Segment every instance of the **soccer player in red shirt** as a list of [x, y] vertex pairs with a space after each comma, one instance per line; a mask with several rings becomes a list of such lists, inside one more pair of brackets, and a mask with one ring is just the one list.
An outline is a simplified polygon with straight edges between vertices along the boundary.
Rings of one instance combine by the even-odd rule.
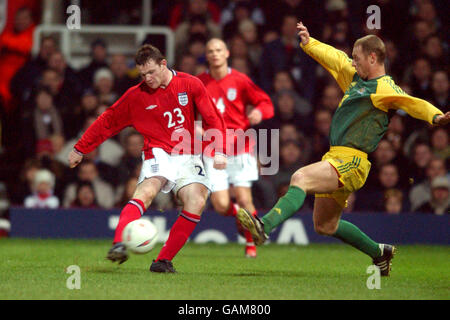
[[[225, 43], [221, 39], [213, 38], [206, 44], [206, 56], [209, 66], [208, 71], [198, 76], [205, 85], [217, 108], [222, 114], [226, 124], [227, 132], [231, 129], [245, 131], [252, 126], [259, 124], [262, 120], [271, 118], [274, 114], [274, 108], [269, 96], [251, 81], [248, 76], [229, 67], [227, 60], [229, 52]], [[227, 148], [228, 164], [226, 170], [216, 170], [213, 165], [213, 159], [206, 154], [204, 158], [205, 166], [212, 187], [211, 201], [215, 209], [220, 215], [235, 216], [239, 207], [244, 208], [256, 216], [257, 212], [253, 204], [251, 190], [252, 181], [258, 180], [258, 167], [254, 149], [255, 141], [251, 138], [240, 144], [236, 134], [227, 133]], [[256, 257], [256, 249], [249, 231], [243, 231], [246, 238], [246, 246], [245, 253], [247, 257]], [[233, 203], [230, 198], [230, 184], [232, 185], [237, 204]], [[247, 105], [252, 105], [253, 109], [247, 114]]]
[[[129, 126], [134, 127], [144, 137], [143, 158], [143, 165], [134, 195], [121, 212], [112, 247], [108, 253], [107, 258], [112, 261], [122, 263], [129, 258], [122, 240], [122, 231], [129, 222], [140, 218], [159, 191], [167, 193], [172, 191], [184, 205], [180, 215], [172, 227], [168, 239], [149, 269], [153, 272], [176, 272], [171, 261], [185, 243], [199, 221], [209, 193], [209, 182], [204, 172], [204, 167], [201, 157], [201, 147], [197, 155], [194, 151], [194, 122], [198, 111], [205, 123], [205, 129], [216, 129], [225, 137], [225, 128], [223, 118], [215, 107], [204, 86], [198, 78], [168, 68], [166, 60], [158, 49], [150, 45], [144, 45], [137, 52], [135, 60], [143, 81], [130, 89], [115, 103], [104, 112], [85, 132], [69, 155], [69, 164], [73, 169], [82, 159], [84, 154], [91, 152], [104, 141]], [[219, 170], [226, 168], [225, 146], [224, 142], [215, 146], [214, 167]]]

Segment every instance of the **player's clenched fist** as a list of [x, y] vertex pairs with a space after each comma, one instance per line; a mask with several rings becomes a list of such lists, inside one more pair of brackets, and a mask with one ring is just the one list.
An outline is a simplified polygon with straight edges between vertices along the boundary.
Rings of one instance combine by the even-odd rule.
[[450, 112], [446, 112], [445, 114], [436, 116], [434, 123], [441, 126], [446, 125], [449, 123], [450, 123]]
[[303, 45], [307, 45], [309, 42], [309, 37], [310, 37], [309, 33], [307, 29], [303, 24], [304, 23], [301, 22], [297, 23], [297, 29], [299, 30], [298, 35], [301, 39], [302, 46]]
[[213, 165], [214, 169], [221, 170], [225, 169], [227, 164], [227, 159], [224, 155], [220, 154], [216, 154], [214, 157], [214, 161]]
[[69, 167], [72, 168], [76, 167], [82, 160], [83, 159], [83, 155], [75, 150], [73, 149], [70, 153], [68, 157]]

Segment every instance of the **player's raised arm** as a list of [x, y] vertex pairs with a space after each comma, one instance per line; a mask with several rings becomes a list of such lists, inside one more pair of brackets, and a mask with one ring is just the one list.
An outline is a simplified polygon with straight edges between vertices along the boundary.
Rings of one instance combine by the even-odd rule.
[[274, 107], [272, 102], [269, 96], [260, 88], [249, 78], [245, 75], [245, 92], [247, 99], [254, 107], [247, 116], [249, 121], [251, 125], [255, 125], [259, 124], [262, 120], [271, 119], [274, 115]]
[[301, 21], [297, 25], [297, 29], [299, 30], [298, 34], [301, 40], [300, 47], [310, 56], [325, 68], [336, 80], [342, 91], [346, 90], [352, 81], [357, 70], [352, 65], [352, 60], [348, 57], [346, 53], [331, 46], [323, 43], [311, 37], [306, 27]]
[[448, 123], [450, 118], [450, 113], [448, 112], [444, 115], [442, 111], [437, 108], [427, 101], [422, 99], [411, 96], [407, 94], [388, 77], [384, 77], [378, 80], [378, 85], [376, 93], [371, 95], [371, 99], [375, 107], [387, 112], [390, 109], [401, 109], [408, 113], [411, 116], [417, 119], [425, 121], [433, 125], [444, 125]]
[[80, 163], [84, 154], [90, 153], [102, 143], [109, 138], [120, 132], [124, 128], [130, 125], [131, 121], [131, 113], [129, 107], [131, 91], [136, 89], [136, 86], [127, 91], [124, 95], [96, 119], [89, 127], [75, 145], [74, 148], [68, 157], [69, 165], [72, 168]]

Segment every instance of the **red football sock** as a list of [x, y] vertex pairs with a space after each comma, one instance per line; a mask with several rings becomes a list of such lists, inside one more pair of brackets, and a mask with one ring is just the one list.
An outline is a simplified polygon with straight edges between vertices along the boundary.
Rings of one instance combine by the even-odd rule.
[[180, 214], [178, 218], [172, 227], [168, 239], [161, 250], [156, 260], [156, 261], [165, 259], [171, 261], [174, 257], [182, 248], [200, 220], [200, 216], [196, 214], [193, 214], [183, 210]]
[[236, 216], [238, 208], [239, 208], [235, 203], [231, 202], [230, 203], [230, 207], [227, 212], [226, 216], [232, 216], [232, 217]]
[[144, 204], [141, 200], [137, 199], [131, 199], [125, 206], [122, 210], [120, 215], [119, 222], [116, 228], [113, 243], [114, 244], [122, 241], [122, 234], [123, 230], [128, 223], [135, 220], [140, 219], [144, 212], [145, 212], [145, 208]]
[[[254, 242], [251, 234], [248, 230], [245, 230], [244, 234], [246, 239], [246, 245], [249, 246], [254, 246]], [[254, 216], [258, 215], [257, 214], [257, 210], [256, 210], [251, 214]]]

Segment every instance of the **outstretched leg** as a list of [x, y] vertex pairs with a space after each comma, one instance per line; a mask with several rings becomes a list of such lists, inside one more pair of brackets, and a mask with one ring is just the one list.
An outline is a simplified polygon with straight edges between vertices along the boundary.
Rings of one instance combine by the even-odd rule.
[[388, 276], [391, 268], [391, 261], [394, 256], [396, 248], [392, 245], [380, 244], [374, 241], [356, 226], [350, 222], [340, 219], [342, 210], [342, 207], [338, 204], [336, 200], [330, 197], [316, 197], [314, 205], [313, 219], [315, 231], [319, 234], [334, 237], [352, 246], [371, 257], [373, 259], [373, 263], [379, 267], [382, 276]]

